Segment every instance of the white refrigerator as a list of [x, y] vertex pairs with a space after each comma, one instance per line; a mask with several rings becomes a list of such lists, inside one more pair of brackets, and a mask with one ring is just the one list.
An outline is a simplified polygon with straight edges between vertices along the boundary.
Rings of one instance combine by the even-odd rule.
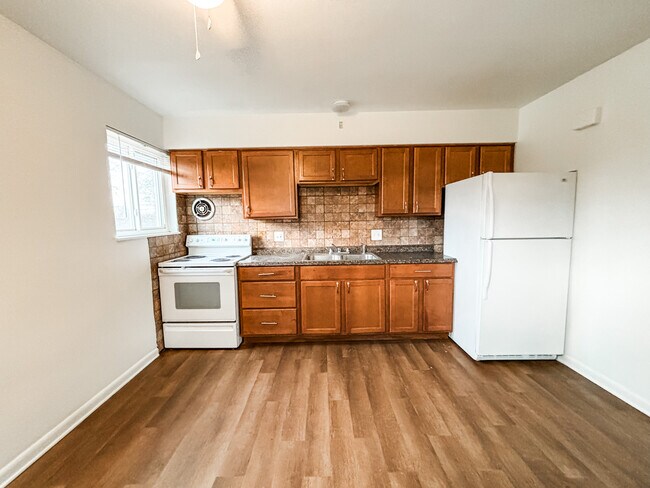
[[567, 300], [575, 201], [576, 172], [563, 173], [488, 173], [447, 185], [445, 191], [444, 254], [457, 258], [455, 278], [452, 339], [475, 360], [522, 359], [554, 359], [564, 351]]

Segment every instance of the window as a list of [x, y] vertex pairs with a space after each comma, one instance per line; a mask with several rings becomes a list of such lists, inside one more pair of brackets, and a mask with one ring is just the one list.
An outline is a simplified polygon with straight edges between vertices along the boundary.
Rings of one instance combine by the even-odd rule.
[[162, 235], [178, 232], [175, 197], [171, 189], [171, 185], [169, 156], [164, 152], [118, 132], [107, 128], [107, 141], [108, 163], [115, 220], [116, 238], [121, 239]]

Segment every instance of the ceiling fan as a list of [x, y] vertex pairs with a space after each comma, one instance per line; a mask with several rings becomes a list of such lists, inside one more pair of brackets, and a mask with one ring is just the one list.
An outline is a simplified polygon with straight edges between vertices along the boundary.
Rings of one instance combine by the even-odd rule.
[[[187, 1], [193, 5], [194, 17], [195, 43], [195, 59], [199, 60], [201, 56], [199, 49], [198, 33], [197, 16], [196, 9], [198, 8], [208, 10], [215, 8], [222, 4], [225, 0], [189, 0]], [[210, 30], [212, 27], [212, 22], [209, 12], [208, 17], [207, 29]]]

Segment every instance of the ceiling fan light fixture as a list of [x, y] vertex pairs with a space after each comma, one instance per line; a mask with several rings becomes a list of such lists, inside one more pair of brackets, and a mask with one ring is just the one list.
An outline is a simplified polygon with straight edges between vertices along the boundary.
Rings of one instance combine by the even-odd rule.
[[188, 2], [195, 6], [195, 7], [208, 10], [217, 7], [222, 4], [225, 0], [188, 0]]

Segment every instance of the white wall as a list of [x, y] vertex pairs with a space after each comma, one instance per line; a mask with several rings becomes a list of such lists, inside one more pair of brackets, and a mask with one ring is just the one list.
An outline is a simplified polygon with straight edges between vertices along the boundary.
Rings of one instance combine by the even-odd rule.
[[[578, 170], [578, 183], [566, 346], [566, 353], [560, 360], [650, 415], [650, 39], [559, 88], [521, 109], [515, 171]], [[600, 125], [577, 132], [571, 129], [577, 113], [601, 105], [604, 116]]]
[[88, 409], [101, 399], [94, 396], [156, 356], [156, 349], [147, 241], [141, 240], [117, 243], [115, 239], [105, 149], [105, 128], [107, 124], [155, 144], [162, 144], [162, 118], [85, 70], [0, 15], [0, 210], [0, 255], [2, 259], [0, 281], [0, 485], [73, 422]]
[[[448, 143], [481, 142], [512, 142], [516, 140], [518, 111], [514, 109], [497, 110], [463, 110], [396, 112], [374, 112], [352, 113], [340, 116], [333, 113], [261, 114], [218, 114], [204, 113], [182, 116], [168, 116], [164, 118], [164, 143], [166, 148], [175, 149], [190, 148], [228, 147], [302, 146]], [[339, 129], [338, 120], [343, 121], [343, 129]]]

